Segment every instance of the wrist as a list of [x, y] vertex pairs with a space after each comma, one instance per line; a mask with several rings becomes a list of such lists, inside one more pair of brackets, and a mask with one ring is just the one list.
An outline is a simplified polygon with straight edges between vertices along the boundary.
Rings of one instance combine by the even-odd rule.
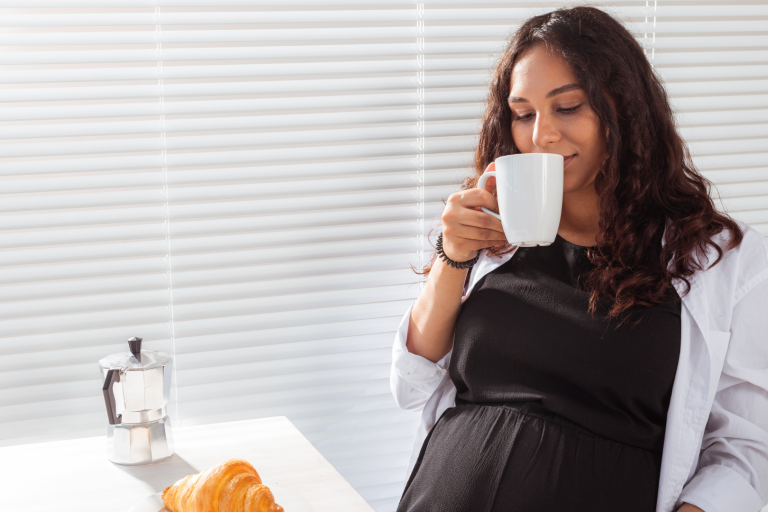
[[442, 233], [438, 237], [436, 247], [438, 258], [441, 259], [449, 266], [456, 269], [467, 269], [472, 268], [479, 258], [479, 251], [475, 251], [476, 254], [466, 259], [455, 260], [445, 253], [443, 245], [443, 237]]
[[464, 274], [468, 272], [472, 268], [458, 268], [453, 266], [442, 258], [438, 256], [437, 261], [436, 259], [435, 265], [440, 265], [442, 269], [447, 269], [448, 272], [453, 273], [460, 273]]
[[444, 250], [443, 248], [445, 256], [454, 261], [463, 263], [464, 262], [471, 260], [479, 255], [479, 251], [471, 251], [467, 253], [459, 254], [455, 255]]

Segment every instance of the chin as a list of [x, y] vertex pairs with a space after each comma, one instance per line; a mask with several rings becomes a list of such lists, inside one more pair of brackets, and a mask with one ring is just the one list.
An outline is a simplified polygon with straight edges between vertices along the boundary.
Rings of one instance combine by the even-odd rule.
[[581, 184], [575, 184], [571, 181], [564, 181], [563, 186], [563, 193], [565, 194], [578, 191], [579, 190], [585, 185]]

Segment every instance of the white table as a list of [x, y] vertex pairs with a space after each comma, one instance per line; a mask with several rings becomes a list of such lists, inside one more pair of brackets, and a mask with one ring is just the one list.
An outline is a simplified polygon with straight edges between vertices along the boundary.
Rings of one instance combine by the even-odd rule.
[[176, 453], [166, 461], [144, 466], [119, 466], [108, 461], [105, 452], [105, 436], [0, 448], [0, 510], [12, 512], [66, 512], [125, 512], [147, 496], [161, 491], [184, 476], [198, 472], [231, 458], [242, 458], [252, 463], [265, 482], [279, 485], [300, 495], [312, 505], [314, 512], [373, 512], [372, 508], [284, 416], [173, 429]]

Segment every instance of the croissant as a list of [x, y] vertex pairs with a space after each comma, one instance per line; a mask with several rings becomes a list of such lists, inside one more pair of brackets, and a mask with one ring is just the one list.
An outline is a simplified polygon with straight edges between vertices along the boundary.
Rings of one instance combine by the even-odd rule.
[[162, 498], [167, 508], [174, 512], [284, 512], [283, 508], [275, 503], [274, 496], [267, 486], [263, 485], [257, 472], [251, 464], [241, 459], [230, 459], [203, 472], [185, 477], [163, 491]]

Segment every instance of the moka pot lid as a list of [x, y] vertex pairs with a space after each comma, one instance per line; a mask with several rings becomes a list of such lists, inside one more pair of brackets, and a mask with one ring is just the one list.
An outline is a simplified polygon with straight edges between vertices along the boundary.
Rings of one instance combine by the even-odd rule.
[[130, 370], [146, 370], [164, 366], [172, 359], [172, 355], [162, 352], [141, 350], [142, 338], [134, 337], [128, 340], [130, 351], [112, 354], [102, 358], [99, 362], [101, 367], [107, 369]]

